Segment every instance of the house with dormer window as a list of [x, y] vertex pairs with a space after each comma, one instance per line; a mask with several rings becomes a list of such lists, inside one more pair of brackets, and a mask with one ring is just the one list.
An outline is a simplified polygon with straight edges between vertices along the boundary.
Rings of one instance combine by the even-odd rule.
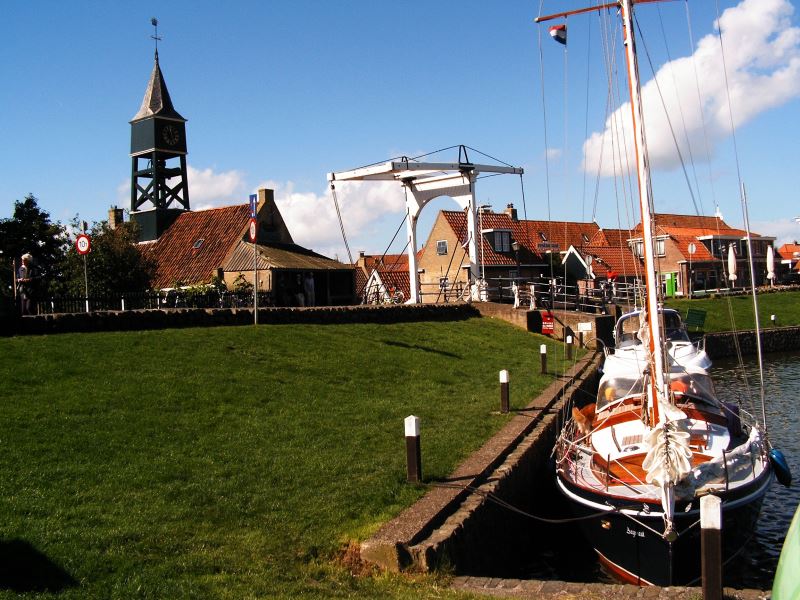
[[140, 250], [153, 256], [158, 264], [153, 287], [160, 290], [208, 284], [215, 280], [224, 282], [229, 289], [233, 289], [240, 283], [253, 284], [257, 270], [260, 303], [281, 306], [300, 306], [299, 297], [303, 295], [305, 279], [310, 275], [314, 282], [313, 305], [353, 305], [355, 298], [355, 271], [352, 265], [343, 264], [295, 244], [275, 202], [273, 190], [261, 189], [258, 193], [255, 245], [250, 240], [250, 205], [243, 204], [197, 211], [183, 211], [157, 239], [139, 243]]

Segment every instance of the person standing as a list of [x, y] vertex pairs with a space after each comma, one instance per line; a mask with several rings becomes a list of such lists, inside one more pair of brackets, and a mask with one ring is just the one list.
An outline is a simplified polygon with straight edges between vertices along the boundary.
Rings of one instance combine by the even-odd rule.
[[315, 285], [314, 276], [312, 272], [306, 272], [304, 279], [304, 286], [305, 306], [310, 307], [315, 307]]
[[21, 260], [21, 264], [18, 270], [17, 277], [18, 294], [20, 301], [21, 315], [30, 315], [34, 314], [33, 297], [33, 284], [34, 272], [32, 264], [32, 255], [28, 253], [22, 255]]

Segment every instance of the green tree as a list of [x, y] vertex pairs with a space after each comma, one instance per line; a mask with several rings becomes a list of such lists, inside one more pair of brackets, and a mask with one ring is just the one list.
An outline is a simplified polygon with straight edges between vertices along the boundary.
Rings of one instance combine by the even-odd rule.
[[34, 294], [44, 294], [54, 282], [60, 278], [60, 270], [68, 243], [68, 239], [65, 229], [60, 223], [51, 221], [49, 213], [39, 207], [37, 198], [32, 194], [28, 194], [24, 199], [15, 201], [13, 217], [0, 219], [0, 269], [1, 293], [5, 296], [13, 295], [13, 264], [19, 267], [21, 255], [31, 253], [36, 276], [34, 290]]
[[[136, 224], [130, 221], [111, 228], [106, 221], [93, 224], [89, 233], [91, 240], [91, 251], [86, 257], [89, 291], [90, 296], [145, 291], [149, 289], [155, 274], [156, 263], [153, 257], [143, 252], [137, 247], [138, 231]], [[78, 254], [73, 243], [64, 260], [64, 275], [62, 291], [78, 295], [84, 295], [84, 257]]]

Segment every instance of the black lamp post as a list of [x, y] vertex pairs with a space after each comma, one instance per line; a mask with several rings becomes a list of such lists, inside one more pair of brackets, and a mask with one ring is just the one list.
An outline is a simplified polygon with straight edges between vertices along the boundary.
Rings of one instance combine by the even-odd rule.
[[512, 248], [515, 253], [516, 262], [517, 278], [521, 278], [520, 265], [520, 245], [518, 241], [514, 241], [512, 244]]

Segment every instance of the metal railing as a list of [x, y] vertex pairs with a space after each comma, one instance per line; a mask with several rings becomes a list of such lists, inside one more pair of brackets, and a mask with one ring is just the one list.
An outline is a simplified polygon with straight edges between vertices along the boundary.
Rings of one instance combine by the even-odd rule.
[[[121, 294], [96, 295], [87, 297], [81, 296], [52, 296], [36, 302], [38, 314], [49, 314], [136, 310], [156, 310], [182, 308], [253, 308], [253, 292], [238, 292], [220, 291], [196, 292], [189, 290], [174, 290], [166, 292], [136, 292]], [[259, 306], [268, 306], [272, 304], [270, 295], [262, 292], [259, 296]]]
[[560, 279], [529, 281], [518, 278], [500, 278], [486, 279], [485, 300], [504, 303], [512, 303], [520, 307], [536, 309], [552, 308], [562, 310], [573, 310], [587, 312], [605, 312], [608, 305], [615, 304], [632, 305], [640, 302], [643, 289], [638, 283], [620, 283], [606, 284], [596, 288], [592, 288], [582, 285], [566, 284]]

